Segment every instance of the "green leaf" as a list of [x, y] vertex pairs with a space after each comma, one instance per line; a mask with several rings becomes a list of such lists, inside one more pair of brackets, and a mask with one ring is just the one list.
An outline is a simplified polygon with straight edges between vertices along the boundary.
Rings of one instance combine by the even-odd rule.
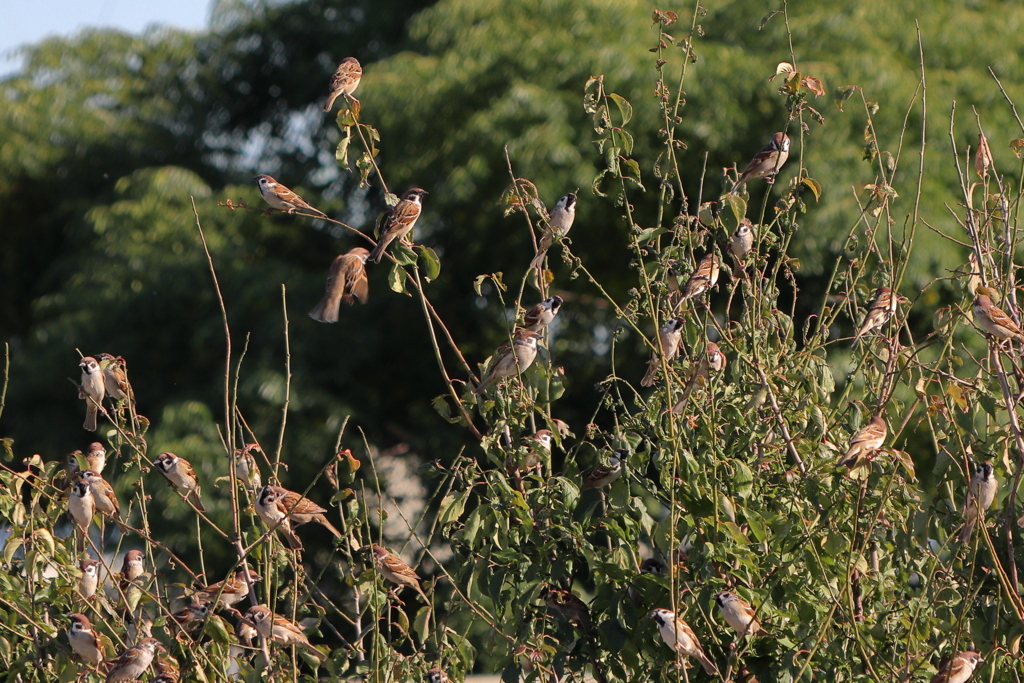
[[455, 494], [449, 494], [445, 496], [440, 505], [437, 520], [437, 524], [442, 527], [459, 520], [464, 512], [466, 503], [472, 492], [472, 488], [468, 488]]
[[816, 201], [820, 200], [821, 191], [821, 187], [819, 183], [813, 179], [809, 177], [802, 177], [801, 182], [805, 185], [814, 193]]
[[632, 106], [626, 99], [616, 93], [609, 93], [607, 96], [615, 102], [623, 119], [621, 125], [624, 126], [632, 119]]
[[391, 253], [399, 265], [406, 266], [413, 266], [417, 261], [417, 256], [414, 250], [408, 247], [397, 240], [392, 242]]
[[419, 246], [420, 254], [420, 260], [423, 261], [424, 273], [425, 278], [429, 281], [436, 279], [440, 272], [441, 268], [440, 260], [435, 251], [429, 247], [423, 246]]
[[739, 222], [745, 217], [747, 209], [747, 202], [742, 198], [734, 194], [727, 194], [722, 199], [723, 203], [729, 207], [735, 220], [734, 227], [738, 227]]
[[400, 265], [396, 263], [393, 266], [388, 275], [388, 284], [391, 289], [398, 293], [406, 293], [405, 284], [407, 276], [406, 272]]
[[343, 138], [339, 143], [336, 149], [336, 160], [341, 167], [348, 168], [349, 164], [348, 155], [348, 149], [352, 138]]

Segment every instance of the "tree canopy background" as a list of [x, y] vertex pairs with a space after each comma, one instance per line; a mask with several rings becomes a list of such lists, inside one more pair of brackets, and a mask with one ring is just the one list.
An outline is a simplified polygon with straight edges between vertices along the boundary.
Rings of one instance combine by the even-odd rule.
[[[625, 297], [637, 278], [628, 268], [627, 226], [590, 188], [603, 164], [583, 102], [584, 83], [596, 74], [633, 103], [636, 159], [650, 184], [660, 142], [651, 4], [632, 0], [416, 0], [256, 2], [218, 0], [208, 31], [194, 34], [159, 28], [140, 35], [94, 30], [25, 47], [25, 68], [0, 83], [0, 333], [10, 349], [10, 381], [0, 428], [18, 452], [56, 460], [93, 439], [79, 428], [83, 406], [76, 393], [78, 354], [112, 353], [126, 358], [141, 412], [151, 418], [150, 451], [172, 450], [191, 460], [210, 483], [223, 474], [217, 412], [223, 399], [223, 327], [191, 207], [194, 198], [218, 272], [237, 349], [246, 344], [239, 402], [256, 434], [275, 440], [286, 390], [283, 302], [289, 319], [291, 379], [284, 457], [292, 481], [310, 478], [331, 455], [338, 430], [347, 417], [375, 449], [407, 449], [423, 462], [449, 462], [474, 443], [463, 428], [440, 420], [430, 401], [444, 392], [416, 300], [389, 291], [383, 268], [370, 268], [370, 302], [344, 310], [339, 325], [321, 325], [305, 315], [320, 296], [329, 262], [357, 242], [306, 219], [218, 207], [227, 197], [260, 206], [252, 175], [270, 173], [330, 215], [367, 229], [385, 206], [377, 176], [367, 189], [334, 159], [340, 127], [319, 109], [329, 77], [340, 58], [353, 54], [364, 64], [361, 120], [381, 131], [380, 165], [394, 193], [416, 185], [430, 191], [416, 235], [442, 257], [442, 275], [429, 286], [432, 299], [470, 363], [482, 362], [507, 336], [508, 303], [494, 287], [472, 288], [477, 275], [500, 272], [517, 283], [532, 255], [530, 236], [518, 221], [504, 216], [503, 193], [511, 183], [505, 150], [518, 176], [532, 179], [549, 207], [564, 192], [580, 189], [572, 249], [615, 297]], [[799, 259], [798, 284], [815, 302], [799, 304], [799, 324], [823, 296], [831, 265], [843, 252], [867, 184], [877, 181], [871, 153], [874, 138], [893, 155], [920, 136], [920, 119], [907, 113], [919, 96], [918, 22], [927, 77], [929, 142], [920, 207], [925, 225], [950, 228], [960, 189], [944, 135], [955, 100], [959, 123], [952, 142], [960, 152], [977, 141], [976, 110], [1008, 184], [1020, 181], [1020, 166], [1007, 143], [1020, 134], [989, 67], [1014, 101], [1024, 101], [1024, 6], [995, 0], [949, 3], [846, 0], [789, 2], [786, 17], [761, 21], [774, 6], [740, 0], [710, 3], [700, 17], [679, 129], [684, 211], [696, 214], [702, 186], [725, 190], [722, 168], [744, 164], [776, 131], [788, 127], [795, 150], [776, 187], [784, 186], [803, 164], [824, 189], [820, 201], [810, 201], [789, 254]], [[598, 291], [553, 259], [558, 293], [566, 299], [551, 349], [567, 378], [558, 416], [583, 433], [599, 400], [593, 386], [610, 372], [610, 340], [621, 325]], [[967, 250], [922, 229], [904, 285], [934, 307], [961, 298], [957, 286], [942, 279], [967, 262]], [[790, 58], [791, 40], [803, 71], [822, 80], [828, 95], [810, 100], [823, 119], [802, 132], [789, 122], [775, 66]], [[619, 374], [641, 376], [648, 351], [627, 329], [616, 342], [636, 350]], [[847, 84], [859, 86], [874, 109], [851, 97], [840, 111], [830, 96]], [[912, 188], [917, 165], [903, 162], [891, 186]], [[185, 548], [194, 540], [168, 523], [165, 533]], [[850, 335], [854, 322], [841, 319], [832, 335]], [[654, 224], [650, 207], [639, 207], [638, 224]], [[752, 187], [751, 206], [760, 205], [766, 187]], [[918, 329], [930, 330], [931, 320], [913, 320]]]

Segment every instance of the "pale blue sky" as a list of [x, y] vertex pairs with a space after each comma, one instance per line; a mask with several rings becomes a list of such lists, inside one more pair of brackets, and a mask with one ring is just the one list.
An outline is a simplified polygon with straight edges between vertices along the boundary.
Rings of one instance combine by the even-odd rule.
[[133, 32], [139, 32], [152, 23], [169, 24], [180, 28], [195, 29], [203, 28], [207, 23], [210, 0], [0, 0], [0, 75], [6, 75], [18, 68], [20, 60], [11, 60], [5, 53], [23, 44], [36, 42], [49, 35], [69, 35], [84, 27], [114, 27]]

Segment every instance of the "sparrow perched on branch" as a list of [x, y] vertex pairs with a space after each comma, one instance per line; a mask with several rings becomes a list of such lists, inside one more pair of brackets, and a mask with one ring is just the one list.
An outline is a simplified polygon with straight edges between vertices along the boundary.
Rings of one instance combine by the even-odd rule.
[[107, 353], [100, 353], [95, 357], [103, 370], [106, 396], [111, 398], [116, 402], [128, 396], [129, 387], [125, 370], [125, 362], [123, 358], [113, 356]]
[[443, 670], [437, 667], [434, 667], [427, 671], [426, 676], [428, 683], [451, 683], [449, 678]]
[[679, 654], [697, 659], [709, 675], [714, 675], [718, 673], [716, 665], [705, 654], [692, 628], [683, 620], [677, 616], [669, 609], [659, 608], [652, 611], [650, 615], [658, 625], [660, 634], [665, 644]]
[[165, 476], [170, 486], [176, 490], [187, 501], [191, 500], [193, 504], [200, 513], [206, 511], [200, 497], [200, 486], [194, 470], [188, 461], [170, 452], [166, 452], [159, 455], [155, 461], [155, 465]]
[[91, 622], [84, 614], [73, 613], [68, 615], [70, 626], [68, 633], [69, 642], [76, 655], [89, 665], [96, 666], [104, 660], [104, 649], [101, 637], [92, 628]]
[[600, 464], [593, 468], [586, 476], [581, 490], [596, 489], [601, 489], [611, 484], [622, 476], [623, 464], [630, 453], [627, 449], [621, 448], [615, 450], [609, 457], [609, 465]]
[[[679, 353], [684, 322], [682, 318], [673, 318], [664, 323], [659, 330], [658, 341], [661, 351], [667, 361], [673, 360]], [[653, 386], [656, 375], [661, 366], [659, 353], [652, 351], [645, 376], [641, 381], [641, 386], [646, 387]]]
[[729, 193], [734, 194], [741, 185], [749, 180], [759, 178], [765, 178], [769, 184], [774, 183], [775, 176], [788, 159], [791, 142], [789, 136], [782, 132], [776, 132], [767, 145], [758, 152], [745, 168]]
[[720, 264], [718, 256], [713, 252], [709, 252], [702, 259], [695, 270], [690, 276], [678, 293], [678, 299], [673, 306], [677, 307], [683, 302], [701, 295], [717, 284], [720, 272]]
[[95, 596], [99, 582], [99, 570], [100, 564], [98, 560], [87, 558], [80, 561], [79, 567], [82, 572], [78, 585], [80, 594], [86, 599], [90, 599]]
[[293, 550], [302, 549], [302, 544], [294, 532], [295, 527], [311, 522], [319, 523], [339, 539], [343, 536], [328, 520], [324, 514], [328, 511], [302, 495], [279, 486], [266, 485], [259, 491], [255, 507], [258, 515], [271, 528], [279, 524], [278, 528], [285, 536]]
[[730, 591], [722, 591], [716, 595], [714, 599], [721, 613], [731, 627], [741, 636], [748, 634], [753, 636], [764, 632], [756, 617], [754, 608], [744, 600]]
[[89, 431], [97, 431], [97, 415], [102, 408], [102, 404], [105, 394], [105, 383], [102, 369], [96, 359], [92, 357], [85, 357], [79, 362], [82, 370], [81, 381], [79, 388], [79, 397], [85, 399], [87, 404], [86, 416], [83, 428]]
[[868, 424], [861, 428], [852, 438], [847, 453], [837, 462], [840, 466], [845, 465], [851, 472], [864, 466], [869, 463], [873, 453], [881, 448], [887, 436], [887, 426], [881, 415], [874, 415]]
[[102, 444], [98, 442], [93, 442], [88, 447], [85, 454], [85, 457], [89, 470], [101, 475], [105, 467], [106, 461], [106, 450]]
[[959, 537], [960, 542], [965, 542], [969, 540], [979, 519], [983, 519], [985, 513], [992, 505], [998, 490], [999, 483], [995, 477], [992, 463], [985, 461], [976, 464], [969, 485], [969, 491], [964, 512], [965, 522]]
[[389, 211], [383, 222], [377, 244], [367, 258], [375, 263], [379, 263], [386, 248], [396, 238], [403, 240], [413, 229], [422, 211], [422, 198], [429, 193], [419, 188], [412, 188], [404, 193], [394, 208]]
[[563, 302], [562, 298], [558, 296], [552, 296], [537, 304], [527, 311], [524, 317], [524, 329], [529, 331], [540, 332], [541, 328], [546, 328], [553, 320], [557, 315]]
[[220, 606], [231, 608], [249, 596], [252, 584], [262, 580], [261, 576], [252, 570], [248, 570], [248, 583], [246, 579], [246, 570], [240, 568], [235, 574], [223, 581], [201, 588], [192, 595], [192, 599], [198, 601], [212, 601], [216, 599]]
[[868, 333], [883, 326], [896, 312], [899, 301], [899, 297], [888, 287], [883, 286], [878, 288], [872, 301], [869, 306], [862, 324], [855, 336], [855, 342]]
[[171, 619], [181, 628], [185, 628], [197, 621], [203, 621], [208, 617], [211, 610], [211, 603], [208, 601], [196, 601], [181, 609], [171, 615]]
[[124, 584], [134, 581], [144, 573], [144, 564], [145, 556], [143, 552], [137, 549], [128, 550], [123, 559], [122, 568], [120, 576], [120, 580]]
[[83, 536], [87, 535], [89, 526], [95, 513], [94, 499], [88, 481], [80, 479], [73, 485], [69, 501], [69, 512], [78, 530]]
[[979, 294], [975, 299], [973, 309], [975, 321], [985, 332], [999, 341], [1011, 339], [1024, 342], [1024, 332], [1010, 316], [994, 305], [991, 298], [985, 294]]
[[292, 215], [299, 209], [305, 210], [326, 218], [326, 214], [313, 207], [294, 192], [268, 175], [262, 174], [254, 178], [258, 185], [262, 197], [272, 208]]
[[238, 480], [255, 491], [262, 487], [261, 476], [255, 457], [251, 454], [253, 450], [260, 450], [258, 444], [245, 444], [244, 447], [235, 450], [235, 475]]
[[401, 587], [410, 587], [417, 591], [427, 604], [431, 603], [420, 586], [420, 580], [416, 572], [399, 557], [380, 545], [373, 544], [371, 549], [374, 565], [384, 578], [400, 587], [396, 591], [401, 591]]
[[524, 372], [533, 364], [538, 352], [537, 343], [540, 338], [539, 333], [524, 329], [519, 329], [514, 335], [512, 347], [503, 346], [496, 351], [495, 355], [501, 354], [497, 359], [493, 361], [490, 369], [476, 389], [476, 394], [482, 394], [489, 385], [496, 380], [512, 377]]
[[968, 650], [959, 653], [952, 658], [944, 657], [941, 661], [936, 675], [931, 679], [931, 683], [966, 683], [979, 665], [985, 661], [977, 651]]
[[358, 60], [353, 57], [346, 57], [338, 66], [331, 80], [329, 87], [329, 94], [323, 106], [323, 112], [330, 112], [336, 99], [342, 95], [351, 97], [361, 81], [362, 69]]
[[731, 236], [728, 250], [734, 262], [733, 277], [738, 280], [742, 275], [744, 268], [746, 255], [752, 250], [754, 238], [753, 225], [749, 219], [744, 218], [739, 221], [737, 229]]
[[588, 605], [572, 592], [568, 590], [564, 590], [548, 585], [542, 589], [541, 595], [548, 607], [562, 615], [569, 622], [576, 625], [583, 632], [588, 635], [593, 635], [594, 629], [591, 614]]
[[699, 385], [703, 386], [708, 380], [712, 373], [721, 373], [727, 365], [727, 357], [721, 350], [715, 342], [707, 341], [705, 350], [685, 388], [682, 397], [673, 407], [671, 412], [675, 414], [682, 414], [689, 398], [695, 388]]
[[530, 268], [539, 268], [548, 250], [555, 239], [567, 235], [575, 219], [577, 197], [575, 193], [569, 193], [559, 199], [549, 215], [549, 219], [540, 240], [538, 251], [530, 263]]
[[120, 506], [112, 486], [97, 473], [90, 470], [80, 472], [80, 479], [88, 481], [93, 497], [95, 508], [100, 513], [113, 519], [118, 523], [122, 523], [120, 512]]
[[311, 318], [320, 322], [333, 323], [338, 321], [341, 301], [351, 305], [356, 299], [365, 304], [368, 296], [368, 282], [365, 265], [369, 252], [365, 248], [357, 247], [344, 254], [337, 256], [332, 263], [327, 280], [325, 294], [321, 301], [308, 313]]
[[246, 614], [246, 618], [255, 628], [258, 634], [277, 643], [284, 645], [294, 645], [302, 648], [317, 658], [321, 663], [327, 660], [327, 655], [311, 644], [300, 626], [282, 616], [273, 614], [269, 608], [263, 605], [257, 605], [250, 608]]
[[115, 660], [111, 662], [106, 679], [106, 683], [118, 683], [122, 681], [133, 681], [139, 679], [150, 666], [154, 658], [157, 649], [164, 649], [163, 645], [157, 640], [151, 637], [146, 637], [134, 646], [128, 648]]

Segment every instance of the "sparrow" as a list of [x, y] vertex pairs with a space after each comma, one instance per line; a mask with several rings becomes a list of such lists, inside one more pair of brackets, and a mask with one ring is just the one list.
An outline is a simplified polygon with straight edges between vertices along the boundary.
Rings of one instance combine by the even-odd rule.
[[196, 601], [170, 615], [173, 620], [179, 627], [184, 628], [195, 622], [205, 620], [209, 615], [211, 608], [211, 603], [208, 601]]
[[100, 562], [94, 559], [88, 558], [80, 561], [80, 568], [82, 575], [79, 580], [79, 591], [83, 598], [90, 599], [96, 595], [99, 581], [99, 572]]
[[703, 386], [708, 380], [711, 373], [718, 373], [723, 371], [727, 364], [727, 357], [720, 349], [716, 343], [708, 341], [705, 347], [705, 352], [687, 383], [681, 398], [670, 411], [675, 414], [682, 414], [692, 392], [698, 385]]
[[493, 362], [489, 371], [476, 389], [476, 394], [482, 394], [494, 380], [512, 377], [527, 370], [533, 364], [538, 352], [537, 345], [540, 335], [536, 332], [524, 329], [516, 330], [511, 349], [506, 345], [498, 349], [494, 354], [499, 357]]
[[107, 397], [112, 398], [115, 402], [121, 400], [129, 394], [129, 387], [125, 370], [125, 362], [123, 358], [113, 356], [107, 353], [100, 353], [95, 357], [103, 370], [105, 392]]
[[974, 169], [978, 175], [983, 179], [987, 176], [989, 167], [992, 165], [992, 157], [986, 137], [983, 133], [979, 133], [979, 141], [974, 160]]
[[404, 193], [394, 208], [389, 211], [382, 224], [379, 240], [367, 258], [378, 264], [386, 248], [394, 239], [398, 238], [404, 241], [405, 236], [411, 232], [422, 211], [422, 197], [429, 193], [419, 188], [412, 188]]
[[881, 327], [892, 318], [896, 311], [900, 298], [888, 287], [883, 286], [878, 288], [872, 301], [869, 306], [863, 322], [855, 337], [855, 341], [859, 340], [865, 334]]
[[847, 466], [851, 472], [856, 468], [866, 465], [870, 460], [871, 455], [882, 447], [887, 436], [887, 426], [881, 415], [876, 415], [852, 437], [848, 451], [837, 464]]
[[78, 530], [84, 535], [88, 535], [88, 528], [95, 513], [95, 502], [88, 481], [80, 479], [73, 485], [69, 501], [69, 512]]
[[535, 470], [540, 471], [544, 463], [549, 460], [552, 449], [553, 441], [553, 435], [551, 431], [547, 429], [540, 429], [532, 435], [524, 439], [524, 444], [528, 451], [523, 463], [526, 470]]
[[931, 683], [966, 683], [970, 678], [977, 667], [985, 661], [977, 651], [968, 650], [959, 653], [951, 659], [944, 657], [940, 663], [938, 671], [935, 676], [931, 679]]
[[741, 185], [749, 180], [759, 178], [766, 178], [769, 184], [773, 183], [777, 173], [788, 159], [791, 142], [789, 136], [782, 132], [776, 132], [767, 145], [758, 152], [745, 168], [729, 194], [735, 193]]
[[100, 636], [92, 628], [90, 621], [84, 614], [74, 613], [68, 615], [70, 626], [68, 633], [69, 642], [76, 655], [88, 664], [95, 666], [104, 660], [104, 647]]
[[263, 199], [273, 208], [293, 215], [297, 209], [302, 209], [326, 218], [325, 214], [311, 206], [298, 195], [268, 175], [262, 174], [253, 178], [257, 183]]
[[567, 235], [575, 219], [577, 197], [575, 193], [569, 193], [559, 199], [549, 215], [548, 221], [540, 241], [538, 251], [530, 265], [531, 268], [539, 268], [548, 250], [555, 239]]
[[167, 665], [161, 666], [161, 661], [163, 660], [158, 659], [154, 666], [156, 674], [152, 680], [152, 683], [178, 683], [180, 677], [180, 673], [178, 669]]
[[[659, 330], [658, 337], [659, 346], [667, 361], [674, 359], [679, 353], [684, 322], [682, 318], [673, 318], [664, 323]], [[660, 356], [656, 351], [652, 351], [645, 376], [641, 381], [641, 386], [646, 387], [653, 386], [656, 375], [661, 366]]]
[[652, 611], [650, 615], [658, 625], [660, 634], [665, 644], [679, 654], [697, 659], [709, 675], [714, 675], [718, 673], [716, 665], [705, 654], [695, 634], [689, 625], [670, 610], [659, 608]]
[[410, 587], [417, 591], [424, 600], [429, 604], [429, 600], [420, 585], [419, 578], [415, 571], [410, 567], [398, 556], [379, 545], [373, 543], [372, 548], [373, 561], [375, 566], [385, 579], [400, 586], [396, 592], [405, 587]]
[[563, 302], [562, 298], [558, 296], [552, 296], [537, 304], [527, 311], [524, 317], [524, 329], [529, 331], [538, 332], [549, 325], [557, 315]]
[[[642, 561], [639, 570], [639, 575], [649, 574], [666, 575], [668, 572], [668, 567], [662, 560], [651, 557]], [[638, 607], [642, 604], [642, 596], [635, 586], [632, 582], [627, 591], [635, 606]]]
[[434, 667], [427, 671], [426, 676], [428, 683], [451, 683], [450, 679], [444, 671], [438, 667]]
[[323, 112], [330, 112], [336, 99], [342, 95], [351, 97], [361, 81], [362, 69], [358, 60], [353, 57], [346, 57], [338, 66], [331, 80], [329, 87], [329, 94], [323, 108]]
[[752, 250], [754, 238], [753, 225], [749, 219], [742, 218], [736, 230], [731, 236], [728, 250], [734, 261], [733, 276], [736, 280], [742, 277], [744, 266], [745, 257]]
[[112, 518], [119, 523], [123, 522], [120, 516], [120, 506], [112, 486], [97, 473], [91, 470], [85, 470], [79, 474], [81, 479], [88, 481], [93, 497], [96, 510], [102, 514]]
[[960, 542], [965, 542], [969, 540], [976, 524], [979, 519], [983, 519], [985, 511], [989, 509], [993, 503], [998, 490], [999, 482], [995, 477], [992, 463], [985, 461], [976, 464], [969, 485], [969, 491], [965, 507], [965, 523], [959, 537]]
[[569, 590], [558, 589], [552, 586], [545, 586], [542, 590], [541, 596], [549, 608], [561, 614], [567, 621], [578, 626], [581, 631], [589, 635], [594, 633], [593, 624], [589, 608], [585, 602]]
[[756, 635], [760, 632], [763, 633], [763, 629], [755, 616], [755, 610], [744, 600], [730, 591], [722, 591], [715, 596], [715, 601], [728, 624], [740, 635]]
[[990, 297], [985, 294], [978, 294], [975, 300], [973, 310], [976, 323], [989, 335], [1000, 341], [1012, 339], [1024, 342], [1024, 333], [1011, 317], [994, 305]]
[[86, 461], [88, 465], [88, 470], [95, 472], [97, 474], [101, 475], [106, 463], [106, 450], [102, 444], [98, 442], [94, 442], [89, 445], [85, 454]]
[[308, 313], [311, 318], [320, 322], [333, 323], [338, 321], [341, 301], [351, 305], [357, 299], [362, 303], [366, 303], [368, 292], [368, 282], [365, 265], [369, 252], [365, 248], [357, 247], [345, 254], [337, 256], [332, 263], [327, 280], [325, 294], [321, 301]]
[[87, 404], [86, 416], [83, 428], [89, 431], [97, 431], [97, 416], [105, 395], [105, 385], [103, 373], [97, 360], [92, 357], [85, 357], [79, 362], [82, 370], [81, 381], [79, 388], [79, 397], [85, 399]]
[[188, 461], [172, 453], [166, 452], [160, 454], [154, 463], [167, 479], [170, 486], [183, 496], [186, 501], [190, 499], [199, 512], [205, 512], [206, 510], [200, 498], [200, 486], [193, 468]]
[[137, 549], [132, 549], [127, 552], [124, 557], [120, 577], [122, 583], [126, 584], [136, 580], [144, 573], [144, 562], [145, 556], [143, 552]]
[[628, 450], [620, 448], [615, 450], [609, 457], [609, 465], [600, 464], [593, 468], [586, 476], [581, 490], [596, 489], [604, 488], [620, 478], [622, 474], [622, 466], [629, 454]]
[[278, 486], [263, 486], [257, 497], [256, 506], [257, 513], [269, 527], [278, 526], [288, 541], [291, 548], [297, 550], [302, 548], [301, 542], [294, 533], [294, 528], [310, 522], [316, 522], [327, 528], [336, 538], [342, 538], [341, 533], [329, 522], [324, 514], [328, 511], [301, 495]]
[[285, 645], [293, 645], [301, 647], [317, 658], [321, 663], [327, 660], [328, 656], [311, 644], [299, 625], [279, 615], [274, 615], [269, 608], [263, 605], [257, 605], [250, 608], [246, 614], [246, 618], [255, 628], [258, 634], [275, 642]]
[[235, 477], [254, 490], [260, 489], [262, 485], [260, 472], [255, 458], [252, 454], [252, 450], [259, 450], [258, 444], [245, 444], [244, 447], [235, 450]]
[[121, 609], [120, 614], [126, 626], [127, 637], [126, 642], [135, 642], [139, 639], [152, 637], [153, 620], [150, 615], [144, 612], [137, 618], [129, 609]]
[[139, 679], [150, 666], [154, 658], [157, 648], [163, 649], [163, 645], [157, 640], [151, 637], [145, 637], [137, 644], [127, 649], [115, 660], [110, 663], [110, 667], [107, 674], [106, 683], [117, 683], [121, 681], [133, 681]]
[[235, 665], [237, 665], [237, 660], [244, 658], [248, 653], [248, 648], [252, 648], [252, 641], [258, 634], [254, 626], [248, 622], [242, 617], [235, 626], [235, 634], [239, 642], [238, 644], [232, 643], [229, 647], [229, 657], [236, 660]]
[[702, 259], [695, 270], [680, 290], [678, 301], [674, 304], [677, 306], [683, 302], [701, 295], [707, 291], [717, 283], [719, 277], [720, 267], [718, 256], [714, 252], [709, 252]]
[[248, 583], [246, 579], [246, 570], [240, 569], [233, 575], [225, 580], [202, 588], [193, 594], [192, 599], [196, 601], [212, 601], [217, 599], [219, 605], [230, 608], [242, 601], [249, 596], [252, 584], [261, 580], [263, 578], [252, 570], [248, 570]]

